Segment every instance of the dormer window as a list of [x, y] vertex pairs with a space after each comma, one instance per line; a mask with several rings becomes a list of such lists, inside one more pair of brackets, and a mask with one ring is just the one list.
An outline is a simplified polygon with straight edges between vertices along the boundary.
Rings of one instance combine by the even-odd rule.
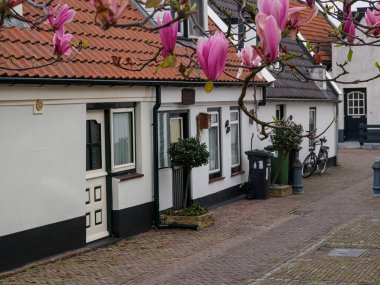
[[[207, 19], [208, 21], [207, 8], [207, 1], [203, 0], [189, 0], [190, 4], [196, 4], [196, 6], [197, 12], [187, 19], [183, 21], [179, 24], [178, 32], [178, 36], [186, 38], [190, 38], [199, 37], [203, 36], [202, 32], [199, 28], [198, 25], [205, 31], [209, 30], [208, 29], [208, 24]], [[196, 23], [193, 22], [192, 17], [196, 20]]]

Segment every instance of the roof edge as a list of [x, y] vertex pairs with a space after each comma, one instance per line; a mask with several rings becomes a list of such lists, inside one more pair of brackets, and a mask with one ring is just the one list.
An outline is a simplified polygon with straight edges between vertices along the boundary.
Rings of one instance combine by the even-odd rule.
[[330, 99], [326, 98], [284, 98], [268, 97], [267, 95], [267, 101], [275, 101], [280, 102], [284, 101], [289, 102], [296, 102], [294, 101], [301, 102], [320, 102], [333, 103], [337, 103], [338, 101], [337, 99], [333, 98]]
[[[30, 84], [45, 85], [60, 85], [65, 86], [69, 85], [88, 86], [96, 85], [111, 86], [147, 86], [145, 87], [154, 86], [203, 86], [207, 81], [191, 81], [177, 80], [179, 81], [171, 80], [133, 80], [127, 79], [123, 80], [117, 79], [89, 79], [67, 78], [49, 78], [27, 77], [0, 77], [0, 85]], [[221, 81], [217, 82], [213, 82], [215, 86], [242, 86], [243, 82], [240, 81], [236, 82], [226, 82]], [[266, 82], [258, 83], [252, 85], [265, 87], [269, 84]]]
[[[341, 89], [336, 82], [332, 81], [328, 81], [331, 85], [338, 96], [343, 93]], [[303, 36], [301, 32], [298, 32], [297, 35], [297, 37], [301, 40], [304, 47], [306, 48], [306, 40]], [[326, 69], [326, 75], [328, 79], [331, 79], [332, 77], [330, 73]], [[310, 56], [313, 57], [314, 53], [313, 51], [309, 51]], [[321, 63], [320, 65], [322, 65]]]

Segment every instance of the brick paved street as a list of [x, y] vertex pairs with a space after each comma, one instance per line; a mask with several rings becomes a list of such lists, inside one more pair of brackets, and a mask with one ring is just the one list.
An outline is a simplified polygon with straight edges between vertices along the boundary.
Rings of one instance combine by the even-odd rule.
[[[316, 175], [304, 181], [304, 194], [265, 200], [241, 200], [216, 209], [217, 219], [213, 227], [201, 231], [181, 230], [154, 230], [120, 242], [49, 263], [36, 265], [11, 275], [0, 277], [0, 284], [137, 284], [380, 284], [380, 225], [375, 218], [380, 218], [380, 198], [372, 198], [372, 163], [375, 158], [380, 156], [380, 151], [343, 149], [340, 152], [340, 166], [327, 169], [323, 176]], [[360, 248], [365, 250], [362, 256], [352, 258], [332, 257], [328, 255], [334, 248]]]

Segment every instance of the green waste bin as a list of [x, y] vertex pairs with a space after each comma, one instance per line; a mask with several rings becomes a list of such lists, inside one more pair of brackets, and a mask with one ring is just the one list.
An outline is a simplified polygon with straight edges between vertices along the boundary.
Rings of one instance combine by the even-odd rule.
[[282, 164], [282, 167], [278, 176], [274, 184], [287, 185], [288, 185], [288, 181], [289, 161], [289, 153], [286, 153], [282, 151], [276, 151], [277, 155], [276, 154], [273, 158], [272, 156], [271, 171], [271, 180], [272, 182], [278, 170], [281, 166]]

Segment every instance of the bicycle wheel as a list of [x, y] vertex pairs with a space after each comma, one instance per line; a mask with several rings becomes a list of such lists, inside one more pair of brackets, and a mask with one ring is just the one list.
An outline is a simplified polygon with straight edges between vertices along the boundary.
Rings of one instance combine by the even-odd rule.
[[305, 159], [302, 165], [302, 177], [305, 178], [306, 178], [312, 175], [316, 167], [317, 158], [315, 154], [316, 153], [310, 153]]
[[328, 157], [328, 153], [326, 149], [322, 149], [318, 160], [317, 167], [319, 173], [322, 174], [325, 170], [327, 165]]

